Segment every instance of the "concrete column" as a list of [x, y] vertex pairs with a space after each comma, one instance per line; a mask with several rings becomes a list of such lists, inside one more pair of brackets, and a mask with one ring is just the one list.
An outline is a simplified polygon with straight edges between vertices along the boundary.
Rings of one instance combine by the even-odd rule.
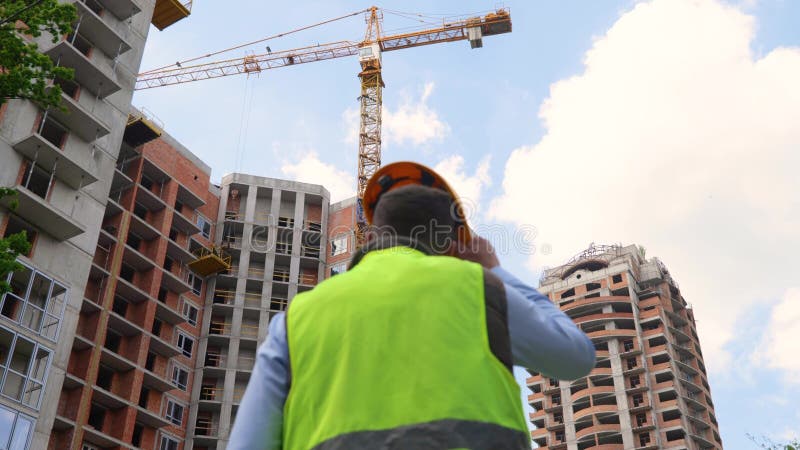
[[611, 339], [609, 342], [609, 356], [611, 364], [612, 376], [614, 382], [615, 396], [617, 404], [620, 426], [623, 442], [624, 449], [633, 449], [635, 445], [634, 437], [632, 433], [632, 428], [624, 375], [623, 374], [623, 369], [619, 355], [619, 343], [618, 339]]
[[273, 189], [272, 194], [272, 201], [269, 215], [268, 240], [268, 249], [265, 258], [264, 280], [265, 284], [269, 284], [271, 289], [273, 273], [275, 266], [275, 252], [277, 240], [277, 221], [279, 216], [282, 190], [277, 189]]
[[[562, 411], [565, 427], [564, 426], [565, 435], [564, 437], [567, 444], [567, 450], [577, 450], [576, 435], [573, 419], [573, 410], [571, 397], [570, 384], [563, 381], [559, 383], [561, 399]], [[548, 421], [550, 420], [548, 416]]]
[[225, 212], [227, 209], [227, 205], [230, 187], [229, 185], [225, 185], [221, 187], [220, 204], [218, 210], [218, 214], [216, 220], [216, 224], [215, 231], [216, 235], [213, 238], [215, 245], [220, 246], [222, 242], [223, 234], [223, 227]]
[[302, 246], [302, 235], [303, 223], [305, 215], [305, 194], [297, 191], [296, 196], [294, 214], [294, 222], [292, 240], [292, 252], [290, 266], [290, 286], [295, 284], [295, 290], [298, 281], [300, 256], [302, 253], [301, 244]]

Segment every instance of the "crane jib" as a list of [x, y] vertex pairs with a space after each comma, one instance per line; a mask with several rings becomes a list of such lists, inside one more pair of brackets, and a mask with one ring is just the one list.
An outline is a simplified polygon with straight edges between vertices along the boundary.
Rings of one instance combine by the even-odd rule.
[[[381, 167], [381, 134], [383, 77], [380, 57], [383, 52], [441, 43], [467, 40], [472, 48], [482, 48], [484, 37], [512, 32], [512, 26], [509, 9], [499, 9], [486, 15], [450, 20], [443, 20], [435, 26], [399, 34], [381, 35], [383, 12], [375, 6], [363, 11], [367, 13], [367, 28], [363, 42], [342, 41], [274, 52], [269, 45], [265, 47], [266, 53], [219, 61], [192, 65], [186, 65], [203, 57], [193, 58], [170, 66], [149, 71], [138, 75], [135, 86], [136, 90], [165, 86], [233, 75], [259, 73], [266, 70], [343, 57], [358, 55], [361, 68], [359, 75], [361, 81], [359, 142], [357, 188], [357, 196], [359, 208], [367, 180]], [[363, 243], [367, 225], [363, 214], [359, 213], [356, 222], [355, 236], [357, 244]], [[353, 15], [348, 15], [298, 29], [292, 33]], [[261, 43], [280, 34], [249, 43]], [[242, 48], [248, 44], [243, 44], [232, 49]], [[220, 54], [228, 50], [210, 54]]]

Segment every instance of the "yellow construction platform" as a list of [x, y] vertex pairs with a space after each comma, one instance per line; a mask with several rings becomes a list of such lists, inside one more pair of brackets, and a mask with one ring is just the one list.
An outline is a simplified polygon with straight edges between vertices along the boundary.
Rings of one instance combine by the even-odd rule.
[[123, 138], [124, 141], [133, 147], [138, 147], [138, 146], [151, 141], [161, 136], [162, 132], [154, 123], [142, 115], [136, 116], [130, 115], [126, 127]]
[[151, 23], [161, 30], [189, 16], [191, 12], [191, 7], [192, 1], [182, 0], [157, 0]]
[[231, 257], [213, 249], [202, 248], [195, 253], [198, 258], [188, 264], [190, 270], [203, 277], [229, 270], [231, 265]]

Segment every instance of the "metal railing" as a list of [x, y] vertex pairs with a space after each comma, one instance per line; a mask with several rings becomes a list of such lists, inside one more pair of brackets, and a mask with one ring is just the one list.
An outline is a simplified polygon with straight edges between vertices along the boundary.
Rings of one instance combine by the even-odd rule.
[[316, 275], [306, 274], [300, 274], [299, 277], [299, 284], [304, 285], [316, 285], [317, 281], [317, 277]]
[[[263, 267], [259, 268], [260, 267], [255, 267], [249, 266], [246, 272], [246, 275], [251, 278], [263, 278], [265, 272]], [[237, 264], [229, 268], [226, 273], [232, 276], [238, 276], [240, 268]]]
[[322, 230], [322, 226], [321, 222], [317, 222], [308, 220], [304, 220], [303, 227], [304, 230], [315, 232], [321, 232]]
[[[232, 324], [228, 322], [217, 321], [212, 319], [209, 328], [209, 334], [220, 335], [231, 335], [234, 331]], [[250, 324], [242, 324], [239, 328], [239, 336], [246, 337], [257, 337], [258, 335], [259, 326]]]
[[212, 419], [198, 418], [196, 422], [195, 431], [195, 435], [204, 436], [218, 436], [218, 424], [213, 423]]
[[288, 283], [290, 279], [290, 274], [288, 270], [282, 269], [275, 269], [273, 272], [273, 278], [272, 276], [273, 281], [283, 282]]
[[320, 257], [321, 248], [312, 246], [301, 245], [301, 256], [307, 257], [318, 258]]

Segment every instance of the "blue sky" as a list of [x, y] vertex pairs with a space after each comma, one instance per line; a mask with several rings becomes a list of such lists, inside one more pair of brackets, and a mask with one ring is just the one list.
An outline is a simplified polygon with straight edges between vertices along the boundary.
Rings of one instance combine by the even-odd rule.
[[[800, 26], [800, 2], [786, 0], [721, 3], [712, 0], [505, 2], [512, 12], [513, 33], [484, 39], [484, 48], [472, 51], [464, 41], [384, 54], [384, 104], [387, 111], [383, 162], [412, 158], [441, 169], [475, 206], [474, 224], [499, 223], [507, 238], [522, 226], [533, 225], [538, 231], [530, 251], [508, 245], [503, 263], [533, 284], [541, 267], [555, 265], [594, 242], [639, 243], [664, 260], [694, 305], [724, 445], [729, 449], [752, 448], [744, 433], [784, 437], [800, 434], [800, 366], [792, 360], [800, 348], [793, 340], [794, 325], [787, 318], [800, 318], [800, 282], [791, 269], [800, 246], [796, 231], [800, 223], [799, 183], [788, 168], [797, 168], [800, 140], [795, 120], [800, 116]], [[339, 199], [353, 191], [357, 147], [352, 135], [359, 91], [357, 59], [345, 58], [264, 72], [259, 77], [233, 77], [137, 92], [133, 104], [150, 109], [173, 135], [213, 168], [212, 180], [234, 171], [323, 183]], [[191, 17], [161, 32], [152, 28], [142, 68], [149, 69], [359, 10], [369, 5], [354, 2], [326, 1], [285, 4], [239, 0], [234, 7], [196, 1]], [[359, 40], [365, 25], [360, 16], [267, 43], [275, 50], [346, 39]], [[461, 14], [493, 9], [495, 2], [405, 1], [378, 6], [428, 14]], [[385, 29], [413, 26], [413, 21], [386, 14]]]

